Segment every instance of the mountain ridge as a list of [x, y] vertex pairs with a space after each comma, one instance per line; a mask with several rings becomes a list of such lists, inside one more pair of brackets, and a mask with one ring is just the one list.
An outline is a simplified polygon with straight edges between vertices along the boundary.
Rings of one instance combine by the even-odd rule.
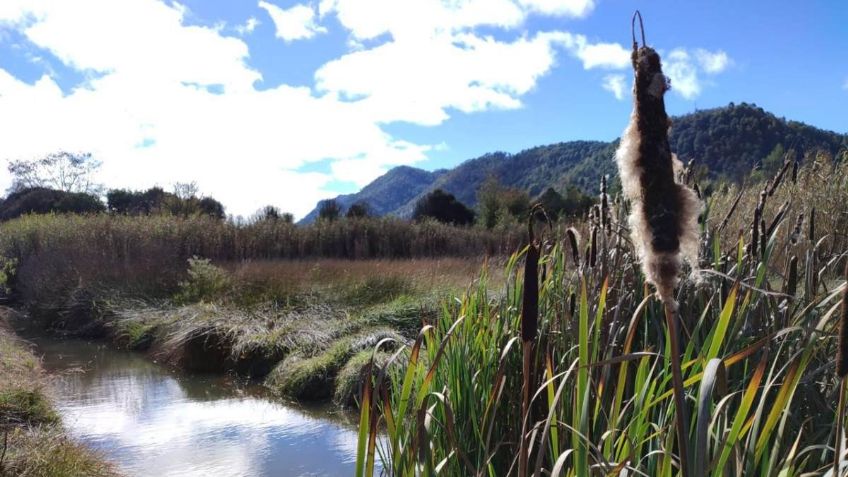
[[[580, 140], [531, 147], [516, 153], [492, 152], [466, 160], [451, 169], [431, 171], [409, 166], [399, 166], [391, 169], [356, 193], [341, 195], [335, 198], [344, 211], [355, 202], [366, 202], [375, 215], [392, 215], [409, 218], [417, 200], [438, 187], [453, 194], [462, 202], [471, 207], [476, 206], [476, 190], [489, 175], [494, 175], [504, 186], [520, 188], [535, 197], [549, 187], [561, 190], [571, 184], [590, 194], [595, 194], [602, 175], [617, 176], [614, 154], [619, 138], [609, 142]], [[848, 135], [825, 130], [796, 121], [781, 118], [755, 105], [744, 103], [697, 111], [673, 118], [669, 141], [672, 149], [683, 162], [695, 161], [709, 178], [741, 179], [765, 159], [779, 145], [800, 155], [820, 150], [835, 154], [848, 146]], [[317, 218], [319, 205], [300, 221], [307, 224]]]

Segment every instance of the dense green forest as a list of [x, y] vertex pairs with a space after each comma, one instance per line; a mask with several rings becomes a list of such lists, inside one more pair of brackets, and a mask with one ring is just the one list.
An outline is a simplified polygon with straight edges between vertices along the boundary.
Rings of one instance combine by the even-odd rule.
[[[550, 187], [564, 195], [568, 186], [573, 186], [590, 195], [596, 194], [601, 177], [608, 174], [614, 181], [616, 173], [614, 154], [619, 140], [610, 142], [592, 141], [574, 141], [536, 147], [513, 154], [494, 152], [464, 162], [453, 169], [430, 172], [406, 166], [392, 169], [357, 193], [340, 196], [336, 199], [343, 209], [357, 202], [364, 202], [370, 205], [376, 214], [390, 214], [411, 218], [416, 203], [425, 195], [437, 189], [451, 193], [461, 202], [471, 207], [477, 206], [477, 191], [488, 177], [493, 176], [504, 186], [523, 190], [535, 199]], [[713, 179], [741, 180], [758, 167], [773, 168], [782, 164], [785, 153], [791, 151], [795, 160], [817, 151], [824, 151], [835, 156], [848, 145], [847, 135], [823, 130], [798, 122], [780, 118], [753, 104], [731, 104], [725, 107], [703, 110], [673, 118], [670, 138], [672, 150], [686, 163], [695, 159], [699, 173]], [[317, 217], [317, 208], [302, 220], [309, 223]]]

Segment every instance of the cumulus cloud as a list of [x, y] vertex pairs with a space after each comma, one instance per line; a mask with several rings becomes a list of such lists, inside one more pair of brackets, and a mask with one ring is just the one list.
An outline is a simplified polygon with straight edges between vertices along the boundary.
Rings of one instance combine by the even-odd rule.
[[593, 9], [595, 4], [594, 0], [519, 0], [520, 4], [534, 11], [549, 15], [561, 15], [579, 18], [587, 16]]
[[619, 100], [623, 100], [627, 89], [625, 77], [623, 74], [612, 74], [604, 76], [602, 86], [606, 90], [611, 92]]
[[235, 30], [238, 34], [243, 36], [252, 33], [255, 29], [261, 23], [258, 19], [254, 17], [250, 17], [244, 24], [239, 25], [235, 27]]
[[258, 3], [259, 7], [266, 10], [274, 23], [276, 27], [276, 36], [288, 42], [296, 40], [311, 38], [318, 34], [327, 32], [326, 28], [321, 26], [316, 23], [317, 14], [314, 8], [308, 5], [302, 4], [295, 5], [287, 9], [284, 9], [278, 6], [263, 0]]
[[[629, 67], [629, 51], [617, 43], [605, 43], [566, 31], [524, 32], [527, 15], [583, 16], [593, 9], [593, 2], [541, 0], [471, 0], [452, 2], [399, 2], [395, 0], [321, 0], [317, 10], [305, 3], [285, 9], [264, 1], [258, 4], [272, 16], [279, 37], [287, 42], [325, 32], [326, 18], [332, 14], [357, 47], [318, 67], [310, 87], [260, 84], [262, 73], [251, 66], [247, 36], [260, 22], [253, 18], [231, 30], [187, 23], [188, 10], [179, 4], [150, 0], [76, 0], [73, 4], [48, 0], [1, 0], [0, 28], [13, 28], [28, 40], [37, 55], [60, 61], [87, 79], [78, 85], [60, 84], [55, 74], [49, 72], [35, 81], [25, 81], [0, 67], [0, 130], [7, 132], [0, 144], [0, 159], [31, 158], [62, 149], [92, 152], [104, 164], [100, 181], [112, 187], [140, 188], [196, 180], [203, 190], [221, 200], [231, 213], [247, 215], [264, 205], [273, 203], [301, 217], [320, 199], [334, 195], [329, 184], [344, 180], [362, 186], [395, 165], [414, 164], [446, 145], [417, 144], [389, 134], [384, 125], [400, 121], [421, 125], [441, 125], [451, 114], [522, 107], [522, 99], [562, 58], [575, 57], [586, 70], [614, 70], [604, 77], [602, 86], [621, 99], [627, 91], [624, 70]], [[701, 86], [685, 87], [690, 68], [699, 68], [698, 57], [671, 54], [674, 85], [679, 93], [697, 94]], [[306, 164], [329, 160], [329, 172], [301, 172]], [[494, 36], [481, 33], [479, 27], [493, 27], [510, 33]], [[9, 174], [0, 174], [0, 188], [8, 187]]]
[[722, 73], [732, 63], [726, 52], [720, 50], [713, 52], [703, 49], [695, 49], [695, 56], [698, 62], [698, 63], [705, 73], [712, 74]]

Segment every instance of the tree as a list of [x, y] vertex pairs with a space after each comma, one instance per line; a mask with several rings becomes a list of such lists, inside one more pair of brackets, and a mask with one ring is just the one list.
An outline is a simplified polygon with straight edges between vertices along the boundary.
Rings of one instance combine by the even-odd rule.
[[9, 162], [8, 169], [13, 178], [12, 191], [37, 188], [53, 189], [73, 193], [84, 193], [98, 195], [102, 193], [102, 185], [94, 182], [92, 178], [101, 165], [100, 161], [94, 160], [90, 153], [75, 153], [64, 151], [52, 153], [40, 159], [30, 160], [15, 160]]
[[522, 220], [527, 216], [530, 208], [530, 200], [528, 195], [525, 191], [515, 188], [503, 187], [495, 176], [490, 174], [477, 191], [478, 209], [480, 214], [478, 221], [485, 227], [490, 229], [510, 216]]
[[341, 214], [341, 207], [335, 199], [328, 199], [321, 202], [319, 208], [319, 218], [324, 220], [333, 221], [339, 218]]
[[467, 225], [473, 223], [475, 216], [474, 212], [456, 199], [455, 196], [440, 189], [436, 189], [423, 197], [417, 202], [412, 216], [416, 220], [421, 220], [427, 218], [431, 218], [444, 223], [448, 223], [456, 225]]
[[209, 216], [222, 221], [225, 217], [225, 210], [223, 204], [211, 197], [206, 196], [200, 199], [197, 206], [200, 214]]
[[40, 187], [22, 189], [12, 193], [0, 203], [0, 220], [9, 220], [27, 214], [68, 213], [82, 214], [103, 212], [106, 208], [97, 196], [80, 192], [70, 192]]
[[346, 213], [346, 218], [366, 218], [372, 215], [369, 205], [365, 201], [360, 201], [355, 203], [349, 207]]

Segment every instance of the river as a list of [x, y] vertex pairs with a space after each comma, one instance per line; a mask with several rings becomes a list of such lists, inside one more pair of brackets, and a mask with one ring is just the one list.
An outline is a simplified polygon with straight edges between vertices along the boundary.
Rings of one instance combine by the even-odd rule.
[[300, 407], [269, 399], [258, 386], [239, 386], [224, 376], [179, 373], [153, 362], [141, 354], [113, 349], [105, 345], [77, 340], [33, 339], [43, 357], [44, 367], [53, 375], [55, 399], [64, 423], [73, 437], [104, 454], [129, 476], [214, 476], [344, 476], [353, 474], [357, 442], [355, 416], [335, 411], [332, 407]]

